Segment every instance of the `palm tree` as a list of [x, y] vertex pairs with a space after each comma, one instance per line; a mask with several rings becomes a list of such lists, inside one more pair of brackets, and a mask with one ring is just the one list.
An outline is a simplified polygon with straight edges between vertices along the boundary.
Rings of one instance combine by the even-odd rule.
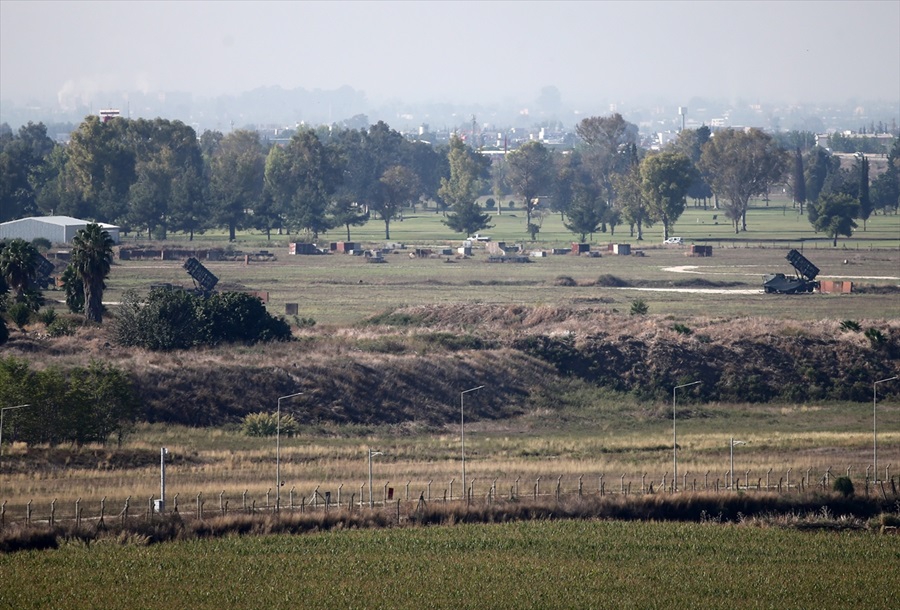
[[0, 273], [10, 289], [15, 291], [17, 301], [22, 301], [29, 286], [35, 280], [39, 254], [36, 248], [30, 243], [20, 238], [16, 238], [8, 242], [0, 248]]
[[112, 247], [114, 243], [108, 233], [95, 223], [91, 223], [77, 233], [73, 241], [71, 262], [76, 274], [82, 281], [84, 288], [84, 308], [86, 321], [102, 322], [102, 295], [105, 288], [105, 279], [110, 271], [113, 256]]

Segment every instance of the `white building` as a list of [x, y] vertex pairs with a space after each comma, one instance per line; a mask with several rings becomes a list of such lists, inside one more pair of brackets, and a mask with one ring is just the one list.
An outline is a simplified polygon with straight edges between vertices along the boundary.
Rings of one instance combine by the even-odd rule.
[[[0, 223], [0, 239], [11, 239], [20, 238], [30, 242], [36, 238], [44, 238], [55, 244], [70, 244], [78, 231], [85, 228], [92, 221], [82, 220], [66, 216], [48, 216], [44, 217], [32, 217]], [[120, 239], [120, 230], [118, 226], [102, 223], [96, 223], [108, 232], [114, 243], [118, 244]]]

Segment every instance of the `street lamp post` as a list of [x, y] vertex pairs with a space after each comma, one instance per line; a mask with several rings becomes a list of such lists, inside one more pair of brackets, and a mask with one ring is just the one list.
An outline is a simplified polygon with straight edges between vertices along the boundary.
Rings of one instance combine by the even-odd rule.
[[677, 491], [677, 477], [678, 473], [677, 468], [677, 439], [675, 423], [676, 425], [676, 390], [678, 389], [700, 384], [701, 380], [689, 383], [680, 385], [673, 387], [673, 491]]
[[466, 479], [465, 456], [464, 433], [464, 395], [467, 393], [479, 390], [486, 386], [483, 385], [460, 392], [461, 432], [461, 447], [462, 469], [462, 486], [464, 497], [466, 493]]
[[373, 493], [373, 473], [372, 460], [373, 456], [377, 456], [384, 455], [381, 451], [374, 450], [370, 448], [368, 450], [368, 473], [369, 495], [369, 505], [370, 509], [374, 508]]
[[876, 418], [877, 396], [877, 384], [897, 380], [900, 376], [893, 376], [893, 377], [875, 381], [873, 384], [873, 457], [874, 477], [874, 481], [878, 481], [877, 452], [877, 431]]
[[732, 436], [730, 442], [730, 465], [731, 463], [730, 472], [730, 488], [734, 491], [734, 446], [746, 444], [746, 442], [741, 440], [736, 441]]
[[2, 456], [2, 432], [3, 418], [6, 410], [18, 409], [26, 407], [31, 406], [30, 404], [23, 404], [21, 405], [12, 406], [4, 407], [0, 408], [0, 456]]
[[281, 401], [287, 399], [302, 395], [304, 392], [298, 392], [293, 394], [280, 397], [277, 400], [276, 442], [276, 489], [275, 512], [278, 512], [280, 508], [280, 489], [281, 485], [280, 468], [280, 430], [281, 408]]

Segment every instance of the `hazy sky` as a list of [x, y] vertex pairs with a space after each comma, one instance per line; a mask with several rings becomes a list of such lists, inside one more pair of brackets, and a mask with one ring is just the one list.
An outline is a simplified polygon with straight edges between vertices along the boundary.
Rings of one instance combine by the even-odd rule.
[[0, 0], [0, 97], [22, 103], [30, 99], [49, 100], [61, 92], [85, 94], [110, 90], [183, 91], [206, 97], [276, 85], [286, 88], [333, 89], [346, 85], [365, 92], [370, 101], [494, 102], [507, 99], [534, 100], [544, 85], [557, 86], [565, 103], [659, 99], [686, 104], [692, 97], [799, 102], [900, 99], [900, 0], [769, 2], [558, 2], [376, 2], [134, 2]]

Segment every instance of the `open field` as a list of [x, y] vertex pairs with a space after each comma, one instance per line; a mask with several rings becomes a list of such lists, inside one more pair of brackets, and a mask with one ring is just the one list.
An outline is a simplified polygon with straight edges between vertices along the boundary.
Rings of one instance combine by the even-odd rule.
[[158, 609], [252, 608], [298, 606], [309, 608], [681, 608], [728, 609], [786, 607], [801, 609], [893, 608], [900, 575], [895, 567], [900, 549], [900, 537], [853, 533], [811, 533], [746, 525], [545, 521], [488, 525], [327, 532], [299, 536], [233, 537], [148, 546], [72, 543], [54, 552], [23, 552], [0, 556], [0, 607], [77, 609], [139, 606]]
[[[684, 236], [686, 244], [707, 240], [714, 248], [713, 258], [685, 258], [686, 247], [662, 247], [658, 236], [648, 232], [642, 245], [629, 238], [621, 226], [615, 237], [600, 235], [592, 248], [603, 250], [604, 257], [552, 256], [535, 260], [530, 264], [487, 264], [487, 252], [479, 245], [472, 258], [440, 257], [411, 260], [412, 247], [448, 247], [460, 244], [434, 214], [418, 214], [398, 223], [391, 241], [409, 246], [386, 255], [387, 264], [368, 264], [364, 258], [344, 255], [289, 256], [285, 235], [271, 242], [245, 235], [236, 247], [250, 253], [261, 247], [276, 254], [275, 262], [203, 262], [225, 285], [270, 292], [269, 311], [283, 315], [286, 303], [297, 303], [300, 318], [311, 318], [320, 324], [347, 325], [388, 309], [426, 303], [462, 303], [541, 305], [606, 305], [611, 310], [627, 311], [632, 301], [639, 298], [649, 303], [651, 313], [671, 314], [682, 320], [701, 314], [785, 317], [804, 320], [896, 317], [900, 311], [898, 294], [804, 295], [801, 299], [761, 294], [762, 275], [773, 272], [794, 273], [784, 257], [790, 248], [799, 248], [821, 270], [820, 279], [851, 280], [857, 285], [896, 286], [900, 283], [900, 216], [873, 216], [867, 231], [832, 248], [829, 240], [815, 237], [804, 219], [788, 219], [794, 212], [772, 207], [752, 211], [749, 232], [734, 236], [711, 222], [713, 211], [690, 208], [672, 233]], [[105, 301], [118, 303], [127, 289], [146, 290], [152, 282], [191, 286], [191, 280], [182, 268], [182, 260], [117, 261], [109, 278]], [[539, 244], [524, 244], [526, 250], [570, 245], [573, 236], [566, 234], [558, 217], [549, 215]], [[506, 213], [495, 218], [494, 240], [522, 243], [521, 219]], [[619, 257], [605, 252], [606, 243], [622, 241], [640, 247], [646, 256]], [[384, 244], [383, 235], [368, 232], [378, 221], [371, 221], [353, 237], [371, 245]], [[625, 281], [625, 287], [597, 286], [598, 277], [610, 275]], [[225, 245], [213, 236], [203, 236], [195, 246]], [[578, 285], [564, 288], [556, 284], [559, 277], [570, 277]], [[183, 240], [170, 239], [166, 245], [186, 246]], [[341, 238], [339, 233], [320, 240], [322, 244]]]
[[[190, 507], [199, 492], [217, 510], [220, 496], [238, 511], [244, 494], [260, 508], [275, 502], [275, 438], [248, 438], [235, 429], [200, 429], [166, 425], [141, 425], [123, 448], [86, 447], [70, 455], [58, 449], [55, 466], [43, 465], [42, 450], [14, 446], [6, 451], [0, 494], [9, 521], [22, 521], [27, 500], [33, 500], [36, 515], [45, 518], [51, 501], [57, 499], [57, 518], [72, 518], [75, 500], [81, 497], [86, 511], [95, 515], [102, 497], [118, 512], [129, 495], [138, 514], [159, 491], [159, 446], [168, 447], [167, 496], [179, 495], [182, 506]], [[560, 411], [540, 411], [497, 421], [466, 423], [466, 476], [471, 495], [480, 501], [494, 488], [495, 497], [545, 495], [577, 493], [580, 476], [585, 494], [597, 495], [602, 480], [606, 493], [644, 492], [672, 485], [673, 462], [671, 404], [641, 404], [623, 397]], [[743, 489], [812, 486], [819, 485], [829, 468], [831, 479], [848, 473], [861, 492], [865, 487], [866, 469], [872, 465], [872, 404], [828, 403], [817, 405], [691, 405], [677, 417], [679, 488], [683, 490], [724, 489], [729, 482], [731, 437], [745, 443], [734, 447], [735, 485]], [[300, 436], [281, 439], [280, 464], [283, 504], [311, 502], [315, 491], [331, 492], [333, 501], [368, 501], [367, 449], [374, 448], [384, 453], [373, 459], [374, 501], [381, 504], [387, 486], [395, 489], [394, 498], [415, 502], [421, 494], [430, 500], [462, 497], [459, 425], [417, 430], [416, 426], [319, 426], [303, 426]], [[886, 400], [878, 405], [878, 478], [895, 477], [900, 468], [900, 405]]]

